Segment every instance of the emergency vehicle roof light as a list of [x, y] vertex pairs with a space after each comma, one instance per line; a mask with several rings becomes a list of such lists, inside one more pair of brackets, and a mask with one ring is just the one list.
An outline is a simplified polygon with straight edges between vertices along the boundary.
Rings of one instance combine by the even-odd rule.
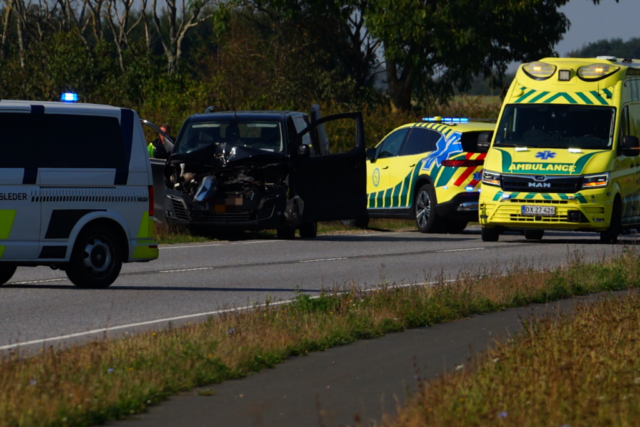
[[426, 117], [422, 119], [423, 121], [430, 122], [455, 123], [468, 123], [470, 119], [466, 118], [460, 118], [444, 117], [436, 116], [434, 117]]
[[580, 67], [577, 72], [578, 76], [585, 81], [595, 81], [603, 79], [613, 74], [618, 71], [621, 67], [615, 65], [600, 63]]
[[542, 62], [534, 62], [523, 65], [523, 70], [527, 76], [533, 79], [538, 80], [545, 80], [551, 77], [555, 72], [557, 68], [555, 65]]
[[61, 96], [61, 101], [64, 102], [78, 102], [78, 95], [75, 93], [63, 93]]

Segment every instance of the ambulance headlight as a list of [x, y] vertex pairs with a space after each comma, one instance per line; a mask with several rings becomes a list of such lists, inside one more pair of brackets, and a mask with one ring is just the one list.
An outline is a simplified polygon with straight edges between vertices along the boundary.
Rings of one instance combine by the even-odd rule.
[[557, 68], [555, 65], [550, 64], [542, 62], [534, 62], [523, 65], [523, 71], [531, 78], [537, 80], [545, 80], [551, 77], [555, 72]]
[[585, 175], [583, 178], [582, 189], [589, 189], [606, 187], [608, 185], [609, 177], [609, 173], [602, 174], [590, 175]]
[[501, 185], [501, 174], [484, 170], [482, 176], [482, 183], [486, 185], [488, 185], [500, 187]]
[[593, 64], [586, 66], [580, 67], [577, 72], [580, 79], [587, 81], [594, 81], [603, 79], [617, 72], [620, 68], [619, 66], [608, 64]]

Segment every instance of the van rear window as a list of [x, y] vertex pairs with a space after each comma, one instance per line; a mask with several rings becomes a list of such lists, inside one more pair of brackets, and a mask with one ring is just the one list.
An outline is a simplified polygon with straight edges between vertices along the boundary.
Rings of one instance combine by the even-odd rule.
[[118, 118], [112, 117], [53, 114], [0, 113], [0, 167], [9, 168], [95, 168], [124, 169], [128, 167], [123, 138]]
[[475, 153], [482, 152], [477, 149], [477, 142], [479, 134], [484, 131], [473, 131], [469, 132], [462, 133], [461, 138], [461, 144], [464, 152]]

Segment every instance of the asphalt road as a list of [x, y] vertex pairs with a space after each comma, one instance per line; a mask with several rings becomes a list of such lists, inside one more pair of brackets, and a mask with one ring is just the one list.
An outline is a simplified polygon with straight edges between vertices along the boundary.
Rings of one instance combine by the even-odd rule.
[[64, 342], [80, 342], [93, 338], [105, 328], [113, 328], [112, 335], [128, 331], [164, 327], [170, 322], [174, 325], [189, 321], [196, 321], [217, 310], [263, 302], [267, 299], [284, 300], [294, 297], [296, 290], [314, 295], [322, 290], [354, 284], [369, 287], [385, 282], [397, 284], [420, 283], [430, 280], [439, 273], [452, 277], [462, 271], [524, 263], [537, 268], [565, 263], [568, 253], [578, 250], [588, 258], [599, 257], [617, 248], [598, 244], [597, 234], [575, 233], [548, 233], [541, 242], [528, 242], [519, 234], [505, 235], [496, 243], [481, 242], [478, 228], [471, 228], [460, 235], [426, 235], [415, 232], [358, 234], [322, 236], [311, 240], [297, 239], [290, 241], [261, 240], [162, 247], [160, 253], [160, 259], [150, 263], [125, 265], [119, 279], [110, 288], [103, 290], [85, 290], [74, 288], [63, 273], [46, 267], [20, 268], [10, 283], [0, 288], [0, 350], [10, 349], [14, 344], [41, 346], [46, 339], [46, 345]]

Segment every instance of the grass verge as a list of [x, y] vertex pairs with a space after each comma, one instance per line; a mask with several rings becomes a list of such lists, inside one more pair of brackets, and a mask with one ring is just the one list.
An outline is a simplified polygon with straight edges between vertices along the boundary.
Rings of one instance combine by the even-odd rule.
[[420, 392], [403, 407], [394, 421], [386, 423], [386, 427], [433, 426], [499, 426], [503, 425], [526, 426], [640, 426], [640, 339], [640, 297], [634, 293], [624, 298], [613, 298], [595, 303], [582, 305], [574, 314], [557, 319], [544, 319], [526, 323], [523, 331], [510, 342], [502, 344], [474, 361], [466, 371], [458, 371], [420, 387]]
[[281, 362], [288, 356], [299, 355], [390, 333], [536, 302], [546, 302], [575, 295], [637, 286], [640, 276], [640, 256], [637, 252], [625, 251], [609, 259], [596, 263], [586, 263], [578, 256], [573, 255], [567, 267], [546, 271], [539, 271], [516, 265], [505, 273], [497, 270], [463, 274], [453, 283], [440, 278], [431, 286], [393, 287], [384, 285], [372, 292], [352, 289], [340, 294], [325, 294], [316, 299], [300, 294], [292, 304], [266, 306], [213, 318], [203, 323], [157, 332], [140, 334], [126, 338], [100, 341], [66, 350], [48, 349], [33, 357], [21, 358], [19, 354], [4, 357], [0, 362], [0, 424], [13, 426], [88, 425], [137, 413], [179, 391], [243, 376]]
[[[240, 231], [232, 234], [228, 233], [212, 233], [192, 231], [183, 227], [175, 227], [157, 223], [155, 226], [155, 233], [156, 241], [160, 244], [181, 244], [200, 243], [214, 241], [229, 240], [271, 239], [276, 238], [276, 230], [265, 230], [258, 232], [254, 232]], [[387, 219], [371, 219], [370, 223], [367, 229], [356, 228], [344, 225], [340, 221], [322, 222], [318, 223], [318, 235], [337, 234], [354, 234], [359, 233], [416, 230], [415, 221], [411, 220]]]

